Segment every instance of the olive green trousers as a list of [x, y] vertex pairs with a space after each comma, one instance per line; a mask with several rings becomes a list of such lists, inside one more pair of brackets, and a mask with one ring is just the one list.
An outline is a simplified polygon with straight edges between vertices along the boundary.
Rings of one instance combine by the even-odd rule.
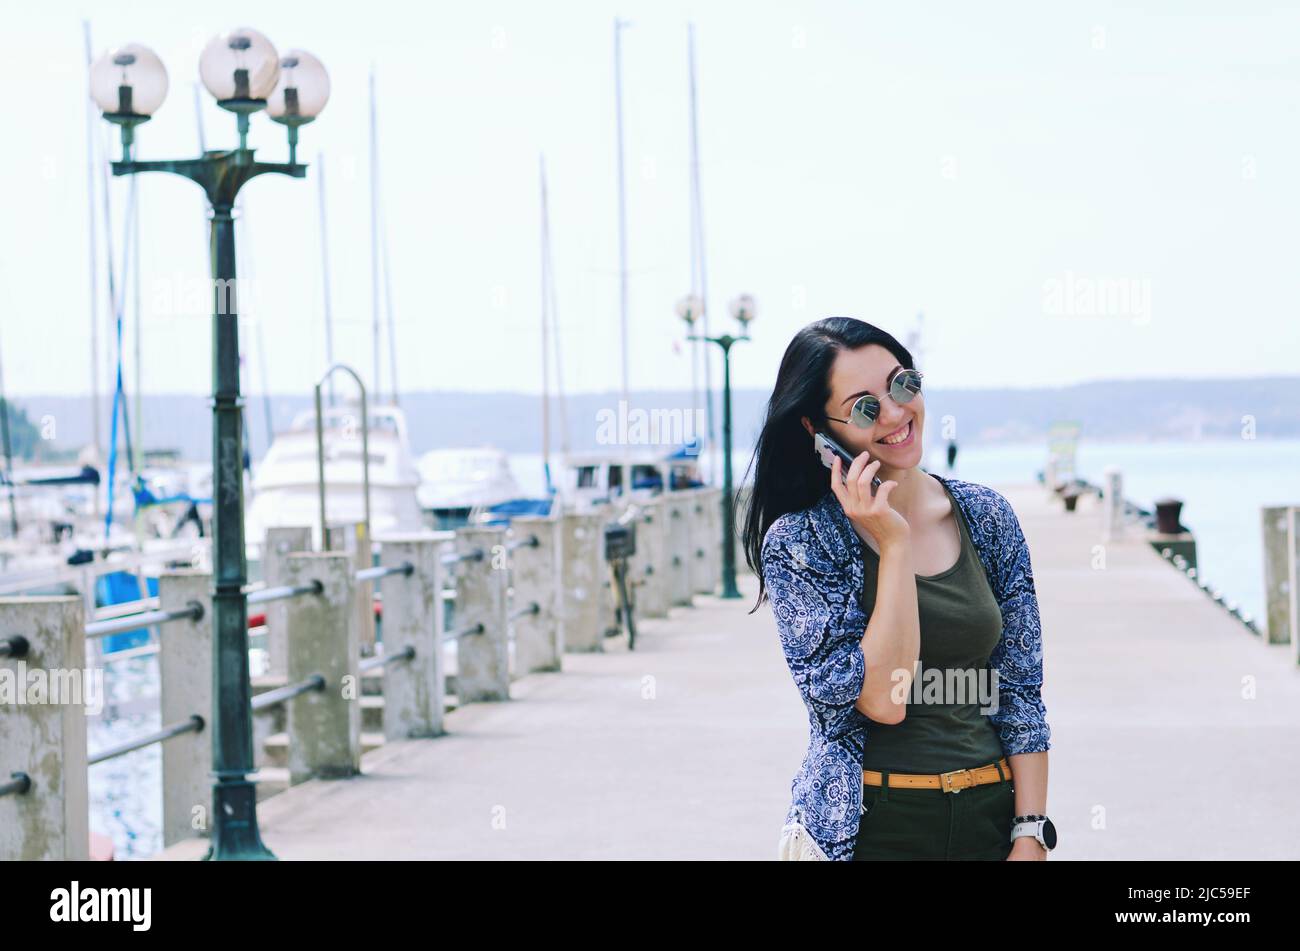
[[1005, 860], [1011, 851], [1010, 833], [1015, 812], [1014, 789], [1010, 774], [1002, 781], [971, 786], [956, 792], [946, 792], [937, 788], [889, 787], [887, 772], [881, 785], [863, 785], [863, 808], [853, 857], [853, 861], [899, 860]]

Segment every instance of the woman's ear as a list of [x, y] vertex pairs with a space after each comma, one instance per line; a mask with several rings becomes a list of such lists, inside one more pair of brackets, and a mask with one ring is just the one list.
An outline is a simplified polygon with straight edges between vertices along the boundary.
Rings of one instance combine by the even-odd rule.
[[815, 431], [808, 417], [803, 415], [800, 419], [801, 423], [810, 435], [815, 435]]

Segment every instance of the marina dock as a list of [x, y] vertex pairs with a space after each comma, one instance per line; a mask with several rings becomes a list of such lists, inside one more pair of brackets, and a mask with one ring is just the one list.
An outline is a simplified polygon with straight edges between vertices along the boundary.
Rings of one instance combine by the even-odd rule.
[[[741, 572], [742, 601], [696, 594], [693, 607], [673, 607], [666, 618], [641, 620], [634, 652], [614, 638], [599, 652], [564, 654], [561, 671], [532, 673], [511, 683], [509, 701], [466, 703], [446, 715], [444, 736], [387, 743], [362, 757], [362, 775], [340, 780], [310, 779], [261, 802], [258, 814], [264, 841], [280, 859], [773, 859], [793, 776], [806, 745], [807, 717], [787, 671], [767, 604], [750, 616], [758, 579]], [[1052, 732], [1048, 808], [1061, 838], [1051, 860], [1207, 859], [1295, 859], [1300, 853], [1300, 817], [1274, 791], [1300, 781], [1300, 744], [1296, 744], [1300, 683], [1289, 645], [1269, 644], [1216, 604], [1151, 548], [1138, 528], [1104, 544], [1104, 567], [1098, 567], [1102, 503], [1086, 493], [1070, 513], [1039, 484], [998, 486], [1016, 508], [1032, 554], [1045, 648], [1043, 696]], [[197, 859], [206, 851], [206, 840], [191, 838], [158, 853], [161, 860]]]

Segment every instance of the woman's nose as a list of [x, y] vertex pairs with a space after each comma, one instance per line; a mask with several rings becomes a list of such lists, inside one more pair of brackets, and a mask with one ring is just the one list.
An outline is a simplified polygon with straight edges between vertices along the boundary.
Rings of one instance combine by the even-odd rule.
[[877, 421], [878, 432], [882, 435], [887, 435], [901, 426], [905, 417], [905, 411], [890, 398], [883, 402]]

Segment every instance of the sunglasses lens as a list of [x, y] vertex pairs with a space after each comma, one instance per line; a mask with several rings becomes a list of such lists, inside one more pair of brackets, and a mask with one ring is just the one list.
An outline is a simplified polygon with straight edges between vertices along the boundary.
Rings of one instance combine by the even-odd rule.
[[873, 396], [868, 394], [861, 397], [855, 402], [850, 418], [855, 425], [862, 428], [867, 428], [873, 425], [879, 413], [880, 405], [879, 400]]
[[898, 403], [909, 403], [921, 389], [921, 374], [917, 370], [907, 369], [899, 372], [891, 382], [891, 397]]

